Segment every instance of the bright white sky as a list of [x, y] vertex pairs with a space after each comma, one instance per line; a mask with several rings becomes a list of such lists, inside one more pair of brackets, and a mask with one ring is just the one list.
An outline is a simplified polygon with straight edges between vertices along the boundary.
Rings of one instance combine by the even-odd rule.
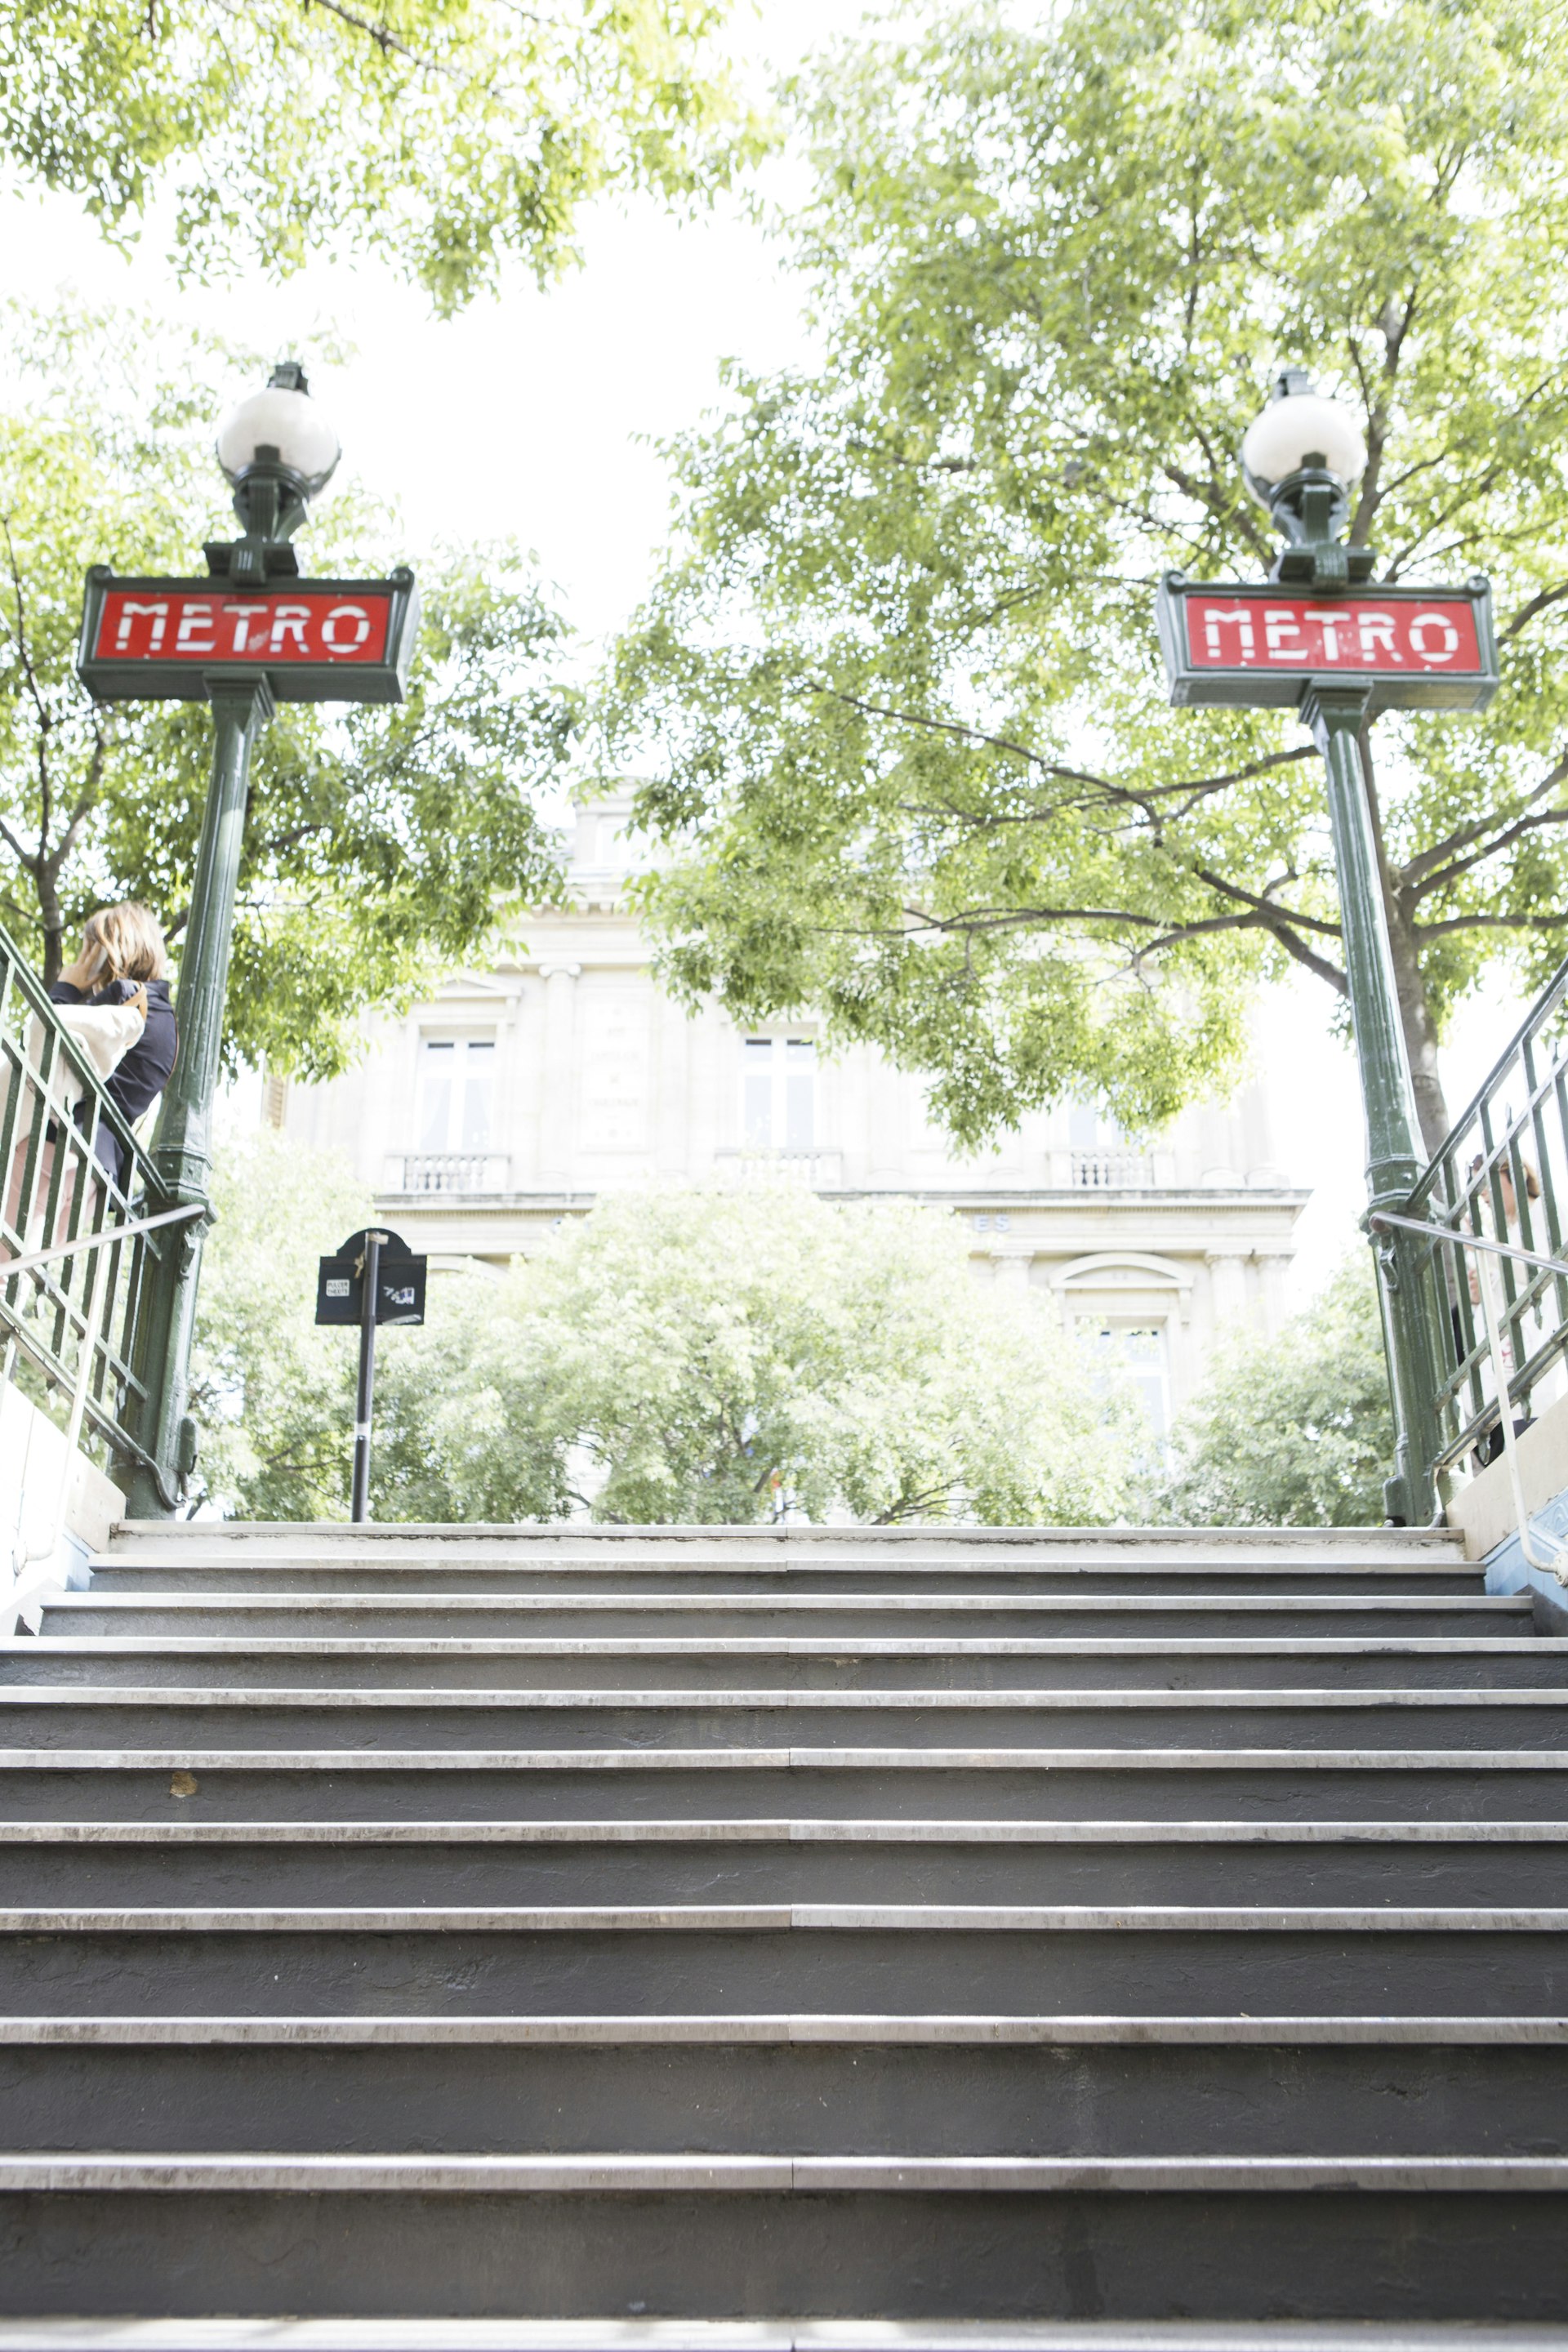
[[[452, 322], [432, 320], [424, 299], [379, 269], [314, 263], [285, 286], [184, 293], [172, 279], [154, 233], [128, 261], [106, 248], [70, 203], [33, 197], [0, 201], [5, 290], [45, 301], [63, 290], [196, 320], [243, 343], [308, 361], [323, 333], [355, 349], [350, 364], [312, 371], [312, 391], [330, 410], [345, 446], [341, 476], [398, 497], [414, 546], [437, 535], [458, 540], [513, 536], [535, 551], [577, 629], [601, 640], [628, 617], [648, 581], [668, 517], [668, 481], [654, 444], [695, 423], [716, 398], [718, 364], [731, 355], [761, 371], [804, 362], [810, 352], [795, 291], [764, 239], [732, 204], [697, 223], [675, 223], [651, 204], [597, 206], [585, 225], [585, 269], [543, 296], [521, 279]], [[1258, 1059], [1275, 1078], [1275, 1157], [1315, 1193], [1302, 1223], [1294, 1286], [1299, 1299], [1316, 1289], [1354, 1238], [1363, 1152], [1352, 1055], [1330, 1037], [1328, 992], [1305, 975], [1259, 1008]], [[854, 19], [843, 0], [763, 0], [756, 16], [742, 16], [740, 37], [759, 64], [784, 68]], [[1500, 996], [1463, 1017], [1445, 1061], [1451, 1106], [1458, 1110], [1500, 1049], [1518, 1013]]]

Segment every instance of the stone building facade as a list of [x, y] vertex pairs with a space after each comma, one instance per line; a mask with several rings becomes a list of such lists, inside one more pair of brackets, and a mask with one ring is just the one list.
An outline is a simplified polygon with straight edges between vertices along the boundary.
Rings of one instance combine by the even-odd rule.
[[922, 1086], [868, 1047], [826, 1055], [809, 1019], [742, 1032], [715, 1006], [689, 1017], [656, 986], [645, 941], [621, 895], [628, 862], [624, 804], [610, 802], [578, 814], [568, 906], [531, 915], [487, 969], [458, 972], [404, 1017], [373, 1022], [364, 1059], [345, 1076], [320, 1087], [270, 1086], [268, 1115], [306, 1142], [341, 1150], [376, 1190], [379, 1214], [437, 1263], [525, 1257], [562, 1219], [585, 1214], [602, 1192], [645, 1183], [796, 1181], [837, 1201], [895, 1194], [929, 1202], [963, 1220], [977, 1278], [1026, 1286], [1048, 1311], [1096, 1331], [1129, 1362], [1157, 1427], [1183, 1402], [1217, 1336], [1242, 1325], [1270, 1332], [1279, 1322], [1297, 1221], [1308, 1197], [1273, 1160], [1265, 1087], [1253, 1082], [1231, 1104], [1195, 1108], [1145, 1150], [1121, 1139], [1091, 1109], [1068, 1107], [1032, 1118], [994, 1150], [963, 1159], [927, 1118]]

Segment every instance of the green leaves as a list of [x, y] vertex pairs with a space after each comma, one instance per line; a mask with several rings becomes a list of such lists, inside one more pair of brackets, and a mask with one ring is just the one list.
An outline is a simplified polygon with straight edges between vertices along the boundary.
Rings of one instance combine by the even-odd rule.
[[497, 282], [505, 259], [517, 257], [542, 281], [572, 259], [575, 217], [584, 201], [605, 186], [651, 186], [679, 202], [710, 190], [757, 141], [715, 45], [725, 11], [719, 0], [546, 0], [526, 10], [489, 0], [5, 0], [0, 6], [0, 153], [16, 168], [81, 198], [111, 236], [133, 236], [155, 194], [173, 196], [174, 259], [198, 280], [259, 269], [284, 276], [314, 251], [381, 253], [447, 314]]
[[[372, 1497], [377, 1518], [471, 1522], [555, 1517], [585, 1506], [603, 1521], [746, 1523], [774, 1515], [784, 1499], [816, 1518], [1088, 1524], [1114, 1517], [1145, 1430], [1135, 1405], [1037, 1302], [975, 1283], [955, 1221], [906, 1202], [835, 1208], [799, 1190], [773, 1187], [609, 1194], [544, 1255], [507, 1276], [432, 1276], [426, 1328], [381, 1335]], [[275, 1297], [252, 1284], [244, 1244], [220, 1230], [204, 1293], [213, 1360], [231, 1365], [229, 1428], [207, 1474], [209, 1492], [235, 1511], [304, 1517], [347, 1496], [352, 1335], [306, 1333], [295, 1298], [304, 1278], [291, 1243]], [[302, 1224], [313, 1253], [327, 1225], [297, 1197], [310, 1163], [252, 1153], [226, 1175], [226, 1197], [271, 1192], [276, 1206], [241, 1216]], [[300, 1391], [341, 1437], [336, 1476], [300, 1440], [288, 1378], [274, 1360], [280, 1332], [300, 1353]], [[320, 1387], [318, 1339], [335, 1339], [342, 1351], [335, 1401]], [[237, 1451], [248, 1434], [255, 1468]]]
[[[479, 951], [501, 901], [542, 902], [559, 884], [556, 845], [533, 803], [560, 776], [576, 721], [575, 695], [553, 683], [564, 628], [516, 549], [435, 551], [420, 566], [425, 612], [407, 700], [393, 709], [285, 705], [258, 742], [242, 858], [226, 1045], [230, 1058], [325, 1077], [353, 1058], [360, 1013], [413, 994], [433, 968]], [[246, 357], [110, 320], [76, 320], [67, 335], [16, 313], [18, 355], [33, 362], [14, 408], [0, 415], [0, 917], [52, 978], [92, 907], [124, 896], [144, 898], [165, 922], [177, 960], [208, 778], [212, 720], [201, 704], [93, 705], [73, 668], [85, 563], [100, 559], [122, 571], [193, 572], [202, 541], [225, 528], [209, 446], [211, 417], [251, 367]], [[407, 555], [391, 514], [345, 495], [327, 500], [301, 542], [308, 569], [372, 575]], [[190, 380], [162, 378], [187, 362]]]
[[1370, 1251], [1358, 1247], [1310, 1308], [1291, 1318], [1274, 1340], [1249, 1339], [1231, 1349], [1215, 1364], [1176, 1430], [1164, 1476], [1145, 1498], [1148, 1519], [1157, 1524], [1289, 1526], [1380, 1525], [1384, 1512], [1383, 1483], [1394, 1451], [1394, 1429]]
[[1148, 1125], [1235, 1070], [1251, 987], [1294, 961], [1342, 992], [1332, 869], [1317, 761], [1287, 715], [1169, 711], [1152, 616], [1159, 571], [1258, 577], [1272, 553], [1267, 516], [1245, 493], [1235, 452], [1282, 360], [1304, 362], [1361, 414], [1372, 456], [1353, 520], [1391, 579], [1494, 575], [1504, 636], [1505, 688], [1486, 718], [1380, 720], [1376, 764], [1396, 954], [1429, 1120], [1443, 1125], [1432, 1054], [1444, 1013], [1500, 950], [1531, 978], [1568, 946], [1568, 68], [1526, 0], [1358, 0], [1330, 11], [1311, 0], [1077, 0], [1042, 33], [987, 6], [931, 14], [923, 32], [842, 48], [801, 79], [792, 98], [811, 194], [780, 230], [805, 274], [826, 357], [815, 376], [731, 377], [726, 413], [676, 450], [682, 530], [647, 608], [619, 647], [603, 707], [613, 755], [646, 777], [639, 814], [677, 852], [646, 897], [677, 986], [715, 990], [742, 1020], [819, 1004], [834, 1028], [933, 1071], [940, 1115], [968, 1142], [1060, 1095], [1101, 1095], [1129, 1125]]

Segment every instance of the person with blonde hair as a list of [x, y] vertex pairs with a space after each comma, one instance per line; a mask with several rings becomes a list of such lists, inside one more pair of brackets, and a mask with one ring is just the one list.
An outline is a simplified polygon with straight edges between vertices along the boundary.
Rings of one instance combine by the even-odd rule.
[[[51, 999], [62, 1007], [80, 1007], [105, 1016], [99, 1024], [82, 1023], [82, 1040], [105, 1075], [106, 1091], [133, 1125], [162, 1092], [173, 1069], [178, 1045], [167, 975], [167, 953], [162, 928], [150, 910], [137, 902], [126, 901], [98, 910], [87, 921], [79, 955], [49, 989]], [[94, 1139], [95, 1158], [117, 1184], [123, 1180], [125, 1152], [119, 1136], [100, 1122]]]

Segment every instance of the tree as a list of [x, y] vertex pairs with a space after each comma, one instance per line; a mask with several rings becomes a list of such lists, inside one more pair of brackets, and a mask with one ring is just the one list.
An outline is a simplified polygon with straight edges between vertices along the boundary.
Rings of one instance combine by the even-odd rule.
[[253, 0], [244, 8], [216, 0], [0, 0], [0, 156], [15, 170], [77, 197], [116, 243], [134, 237], [156, 198], [172, 209], [174, 258], [185, 275], [203, 280], [259, 269], [285, 276], [314, 251], [382, 254], [447, 314], [498, 280], [506, 257], [518, 257], [542, 281], [573, 259], [575, 221], [584, 201], [605, 187], [649, 187], [679, 201], [704, 192], [752, 142], [716, 47], [724, 0], [545, 0], [524, 10], [503, 0]]
[[1097, 1522], [1113, 1515], [1139, 1426], [1134, 1412], [1039, 1305], [977, 1286], [952, 1221], [904, 1202], [836, 1208], [791, 1187], [652, 1192], [607, 1197], [547, 1255], [501, 1284], [476, 1276], [437, 1326], [437, 1377], [418, 1334], [388, 1349], [391, 1443], [382, 1445], [381, 1514], [460, 1519], [555, 1516], [575, 1498], [605, 1520], [742, 1522], [771, 1517], [786, 1497], [816, 1520], [837, 1512], [876, 1523], [966, 1515], [986, 1522]]
[[1287, 714], [1170, 712], [1151, 609], [1159, 572], [1260, 576], [1275, 542], [1240, 481], [1235, 451], [1282, 360], [1301, 362], [1361, 414], [1371, 455], [1352, 521], [1385, 581], [1494, 575], [1505, 683], [1484, 720], [1411, 715], [1379, 721], [1373, 785], [1400, 1000], [1428, 1146], [1447, 1126], [1435, 1055], [1447, 1013], [1498, 955], [1532, 984], [1568, 945], [1568, 70], [1558, 34], [1531, 0], [1073, 0], [1041, 30], [984, 5], [933, 16], [922, 35], [836, 50], [794, 92], [811, 192], [784, 230], [808, 283], [824, 356], [815, 372], [729, 378], [728, 407], [675, 451], [682, 529], [647, 606], [621, 646], [605, 710], [613, 746], [645, 767], [638, 816], [678, 854], [645, 887], [673, 984], [692, 998], [714, 990], [742, 1021], [812, 1003], [835, 1031], [932, 1071], [935, 1110], [971, 1142], [1063, 1094], [1101, 1097], [1134, 1128], [1158, 1122], [1235, 1070], [1258, 980], [1301, 966], [1346, 1001], [1320, 761]]
[[206, 1239], [191, 1370], [190, 1408], [200, 1432], [195, 1497], [233, 1517], [272, 1520], [345, 1517], [353, 1417], [355, 1334], [313, 1326], [318, 1260], [371, 1222], [372, 1198], [344, 1164], [266, 1129], [221, 1145], [212, 1187], [216, 1219]]
[[[1134, 1403], [1037, 1303], [975, 1284], [953, 1221], [902, 1202], [835, 1208], [801, 1191], [772, 1187], [609, 1195], [540, 1258], [503, 1276], [487, 1269], [431, 1280], [426, 1328], [380, 1337], [372, 1493], [377, 1518], [465, 1522], [550, 1519], [586, 1507], [602, 1521], [749, 1523], [792, 1504], [818, 1520], [836, 1514], [877, 1522], [962, 1516], [995, 1523], [1100, 1522], [1115, 1514], [1144, 1429]], [[348, 1488], [353, 1338], [309, 1328], [316, 1255], [335, 1246], [364, 1214], [299, 1155], [268, 1142], [226, 1163], [202, 1311], [203, 1460], [207, 1492], [241, 1515], [342, 1515]], [[282, 1222], [292, 1238], [273, 1272], [264, 1237]]]
[[1394, 1451], [1394, 1433], [1374, 1283], [1366, 1253], [1356, 1250], [1310, 1307], [1291, 1318], [1273, 1340], [1247, 1339], [1216, 1362], [1175, 1430], [1168, 1468], [1145, 1496], [1146, 1514], [1153, 1524], [1295, 1526], [1381, 1525], [1384, 1515], [1383, 1482]]
[[[284, 705], [258, 744], [247, 818], [228, 1012], [229, 1057], [326, 1076], [345, 1065], [361, 1011], [412, 992], [435, 961], [458, 962], [479, 947], [500, 899], [548, 900], [560, 882], [556, 842], [537, 817], [532, 798], [559, 777], [575, 723], [575, 696], [553, 676], [565, 630], [515, 549], [437, 552], [420, 565], [425, 614], [407, 699], [395, 709]], [[203, 539], [222, 534], [221, 484], [210, 455], [211, 420], [256, 364], [212, 342], [100, 316], [47, 321], [13, 310], [21, 391], [0, 415], [0, 917], [52, 981], [93, 906], [121, 897], [142, 898], [159, 912], [177, 955], [208, 782], [212, 719], [200, 704], [93, 704], [73, 669], [85, 562], [107, 560], [121, 572], [188, 572]], [[320, 569], [373, 573], [404, 554], [394, 514], [345, 492], [308, 526], [310, 560]]]

